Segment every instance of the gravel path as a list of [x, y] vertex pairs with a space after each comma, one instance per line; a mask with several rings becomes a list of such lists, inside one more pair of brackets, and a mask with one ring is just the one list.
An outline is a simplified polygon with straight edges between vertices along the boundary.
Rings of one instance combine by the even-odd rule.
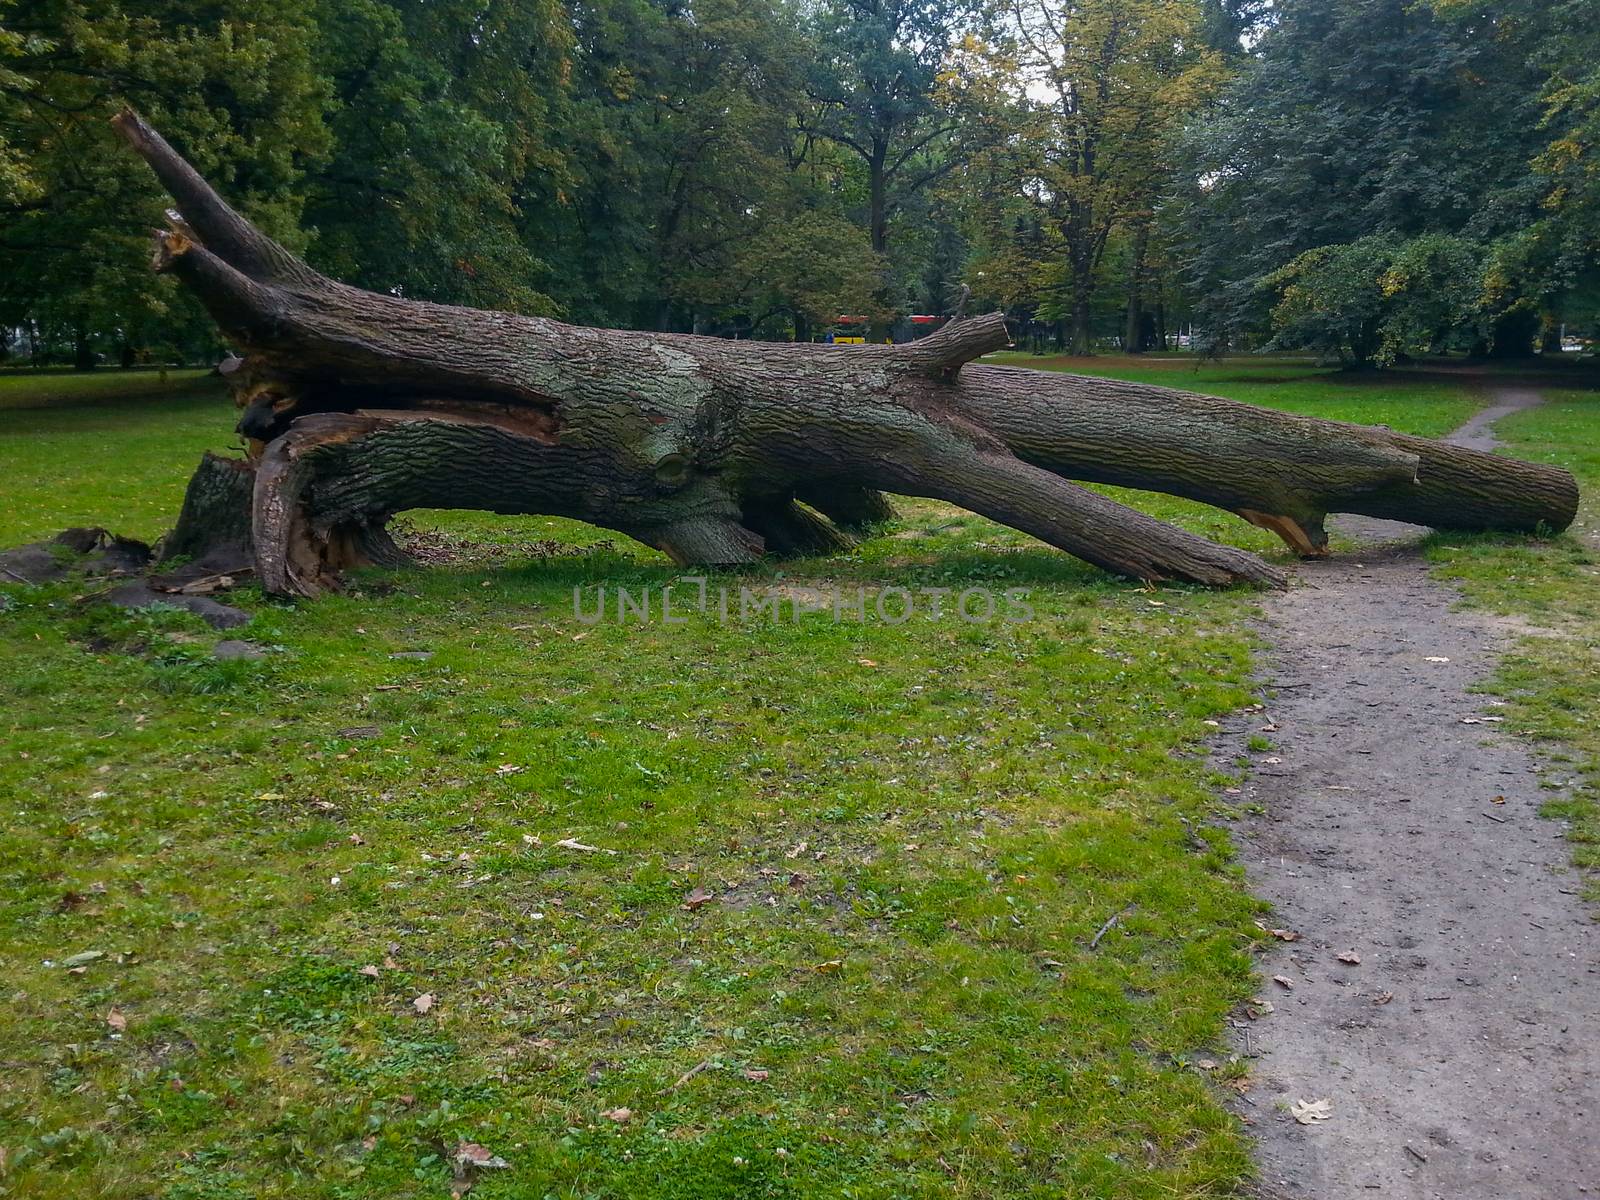
[[[1241, 1110], [1256, 1132], [1264, 1195], [1305, 1200], [1355, 1197], [1555, 1200], [1600, 1195], [1600, 926], [1578, 896], [1561, 824], [1536, 815], [1543, 795], [1533, 760], [1517, 739], [1500, 734], [1491, 698], [1468, 694], [1470, 686], [1490, 673], [1507, 637], [1503, 620], [1453, 609], [1457, 594], [1429, 578], [1411, 526], [1343, 518], [1338, 527], [1371, 548], [1304, 567], [1299, 587], [1266, 602], [1268, 709], [1229, 731], [1222, 750], [1256, 760], [1242, 797], [1265, 810], [1237, 829], [1251, 887], [1276, 905], [1271, 924], [1302, 935], [1265, 957], [1263, 972], [1294, 984], [1264, 983], [1276, 1010], [1246, 1025], [1258, 1083]], [[1506, 390], [1450, 440], [1491, 449], [1494, 420], [1539, 402], [1538, 393]], [[1299, 1101], [1331, 1101], [1330, 1119], [1299, 1125], [1287, 1110]], [[1274, 750], [1250, 753], [1244, 743], [1252, 733], [1271, 738]]]

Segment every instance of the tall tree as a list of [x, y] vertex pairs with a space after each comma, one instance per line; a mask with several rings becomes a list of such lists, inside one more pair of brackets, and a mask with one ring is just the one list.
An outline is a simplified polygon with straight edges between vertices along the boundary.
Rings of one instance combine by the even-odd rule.
[[1274, 295], [1267, 282], [1278, 269], [1316, 248], [1349, 245], [1381, 234], [1408, 239], [1432, 232], [1486, 243], [1527, 225], [1537, 215], [1542, 188], [1528, 166], [1537, 139], [1539, 79], [1495, 12], [1479, 7], [1472, 22], [1450, 23], [1414, 0], [1281, 0], [1251, 62], [1193, 133], [1189, 143], [1190, 198], [1183, 223], [1196, 293], [1207, 301], [1213, 335], [1263, 326]]
[[[952, 49], [976, 17], [976, 0], [821, 0], [811, 18], [816, 61], [808, 86], [809, 107], [802, 124], [807, 132], [835, 142], [857, 157], [866, 176], [865, 220], [872, 252], [887, 266], [891, 226], [896, 214], [952, 169], [954, 161], [943, 145], [959, 124], [955, 115], [940, 102], [939, 75]], [[889, 282], [882, 289], [887, 302]]]
[[1072, 354], [1091, 352], [1090, 314], [1113, 231], [1128, 226], [1137, 242], [1149, 228], [1157, 193], [1167, 176], [1169, 140], [1179, 124], [1221, 84], [1225, 70], [1220, 54], [1205, 47], [1200, 34], [1201, 10], [1193, 0], [1010, 0], [1010, 19], [999, 40], [997, 64], [1015, 77], [1019, 125], [1008, 151], [1018, 162], [1021, 192], [1037, 207], [1059, 247]]

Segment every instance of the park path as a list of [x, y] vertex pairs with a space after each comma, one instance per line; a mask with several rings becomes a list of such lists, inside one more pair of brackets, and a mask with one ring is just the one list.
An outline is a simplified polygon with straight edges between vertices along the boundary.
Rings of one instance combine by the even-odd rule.
[[[1458, 595], [1429, 576], [1412, 527], [1353, 517], [1338, 524], [1366, 548], [1303, 567], [1299, 586], [1265, 604], [1267, 709], [1229, 728], [1222, 750], [1256, 760], [1242, 797], [1263, 810], [1236, 830], [1250, 886], [1276, 906], [1271, 925], [1300, 933], [1261, 962], [1273, 1012], [1243, 1025], [1240, 1047], [1254, 1054], [1256, 1086], [1240, 1109], [1256, 1134], [1263, 1195], [1303, 1200], [1377, 1196], [1397, 1200], [1566, 1200], [1600, 1195], [1600, 927], [1579, 897], [1560, 823], [1537, 815], [1544, 792], [1528, 749], [1490, 720], [1497, 707], [1468, 689], [1491, 672], [1511, 632], [1503, 619], [1453, 608]], [[1494, 421], [1540, 401], [1536, 392], [1507, 390], [1449, 440], [1492, 449]], [[1330, 1119], [1299, 1125], [1286, 1111], [1296, 1101], [1331, 1100]], [[1244, 744], [1255, 733], [1271, 738], [1274, 750], [1251, 754]]]

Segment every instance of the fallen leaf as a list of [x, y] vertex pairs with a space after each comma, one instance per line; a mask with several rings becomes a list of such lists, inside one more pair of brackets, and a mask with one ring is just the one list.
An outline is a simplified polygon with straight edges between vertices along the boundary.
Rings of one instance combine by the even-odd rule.
[[1359, 965], [1361, 962], [1360, 954], [1352, 950], [1338, 953], [1336, 957], [1340, 962], [1352, 965]]
[[863, 658], [857, 660], [858, 665], [869, 668], [875, 668], [878, 664], [874, 660]]
[[701, 887], [695, 887], [681, 906], [685, 911], [694, 911], [714, 899], [715, 893]]
[[808, 848], [808, 842], [802, 840], [786, 853], [785, 857], [789, 859], [794, 859], [805, 853]]
[[61, 966], [70, 969], [87, 965], [105, 957], [105, 952], [98, 950], [88, 950], [73, 955], [62, 961]]
[[1384, 1005], [1390, 1003], [1394, 998], [1393, 992], [1385, 991], [1378, 994], [1372, 1002], [1376, 1005]]
[[1442, 656], [1425, 656], [1424, 661], [1432, 663], [1447, 663], [1451, 661], [1448, 657]]
[[1298, 1124], [1307, 1125], [1332, 1118], [1331, 1100], [1324, 1099], [1313, 1101], [1298, 1100], [1291, 1106], [1290, 1113]]
[[1265, 756], [1258, 760], [1261, 764], [1272, 765], [1280, 764], [1282, 760], [1280, 756]]
[[124, 1032], [127, 1027], [127, 1019], [124, 1013], [117, 1007], [112, 1007], [105, 1018], [108, 1027], [115, 1032]]
[[608, 1110], [602, 1111], [600, 1115], [604, 1118], [620, 1125], [630, 1121], [633, 1115], [632, 1110], [626, 1107], [621, 1106]]
[[1506, 804], [1506, 798], [1502, 795], [1497, 795], [1491, 799], [1491, 804], [1502, 805]]
[[359, 973], [363, 976], [375, 979], [379, 977], [380, 973], [379, 968], [373, 964], [367, 964], [360, 968]]
[[1213, 1060], [1206, 1058], [1197, 1060], [1196, 1065], [1200, 1070], [1209, 1071], [1215, 1070], [1218, 1064]]
[[835, 973], [841, 971], [843, 966], [843, 960], [830, 960], [815, 965], [813, 969], [819, 973]]
[[383, 961], [383, 968], [392, 970], [398, 969], [398, 964], [392, 957], [386, 956]]
[[1292, 990], [1295, 985], [1293, 980], [1283, 975], [1276, 975], [1272, 977], [1273, 981], [1287, 990]]
[[435, 997], [431, 992], [419, 995], [412, 1002], [412, 1006], [418, 1014], [427, 1014], [435, 1006]]
[[525, 768], [519, 765], [508, 763], [504, 763], [495, 768], [494, 774], [498, 776], [508, 776], [517, 774], [523, 772]]
[[1269, 928], [1257, 922], [1257, 927], [1268, 933], [1272, 937], [1283, 942], [1293, 942], [1299, 940], [1301, 936], [1299, 932], [1287, 929], [1277, 928]]
[[742, 1073], [743, 1077], [747, 1080], [754, 1082], [764, 1082], [769, 1078], [770, 1072], [765, 1069], [746, 1068]]

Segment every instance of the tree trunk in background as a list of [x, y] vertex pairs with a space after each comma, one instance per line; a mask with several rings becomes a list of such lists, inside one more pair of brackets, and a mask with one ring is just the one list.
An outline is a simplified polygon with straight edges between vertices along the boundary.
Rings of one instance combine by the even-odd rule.
[[1090, 308], [1088, 287], [1075, 284], [1073, 290], [1073, 298], [1071, 315], [1070, 338], [1068, 349], [1070, 355], [1084, 357], [1091, 355], [1092, 351], [1090, 336]]
[[1138, 354], [1144, 352], [1143, 335], [1143, 284], [1149, 232], [1147, 224], [1140, 224], [1135, 234], [1131, 269], [1127, 286], [1128, 291], [1124, 335], [1124, 351], [1130, 354]]
[[83, 326], [77, 326], [74, 330], [74, 368], [79, 371], [87, 371], [93, 369], [96, 364], [89, 335]]
[[[1300, 554], [1324, 554], [1323, 514], [1343, 510], [1462, 529], [1564, 527], [1576, 511], [1577, 491], [1566, 472], [1417, 439], [1158, 388], [976, 363], [1009, 340], [1001, 314], [962, 319], [906, 346], [818, 347], [576, 327], [549, 320], [415, 302], [345, 286], [319, 275], [237, 215], [155, 132], [127, 112], [115, 124], [177, 200], [184, 218], [157, 238], [157, 266], [190, 287], [245, 358], [229, 376], [253, 450], [246, 465], [208, 457], [192, 484], [167, 554], [240, 541], [247, 490], [249, 546], [265, 589], [306, 597], [336, 584], [343, 566], [400, 559], [384, 528], [393, 513], [423, 506], [566, 516], [624, 532], [686, 564], [742, 564], [764, 554], [828, 551], [890, 514], [883, 491], [927, 497], [959, 505], [1131, 579], [1281, 585], [1282, 573], [1252, 554], [1205, 540], [1076, 485], [1076, 479], [1163, 491], [1220, 506], [1275, 532]], [[1087, 336], [1087, 286], [1074, 305], [1074, 338]]]

